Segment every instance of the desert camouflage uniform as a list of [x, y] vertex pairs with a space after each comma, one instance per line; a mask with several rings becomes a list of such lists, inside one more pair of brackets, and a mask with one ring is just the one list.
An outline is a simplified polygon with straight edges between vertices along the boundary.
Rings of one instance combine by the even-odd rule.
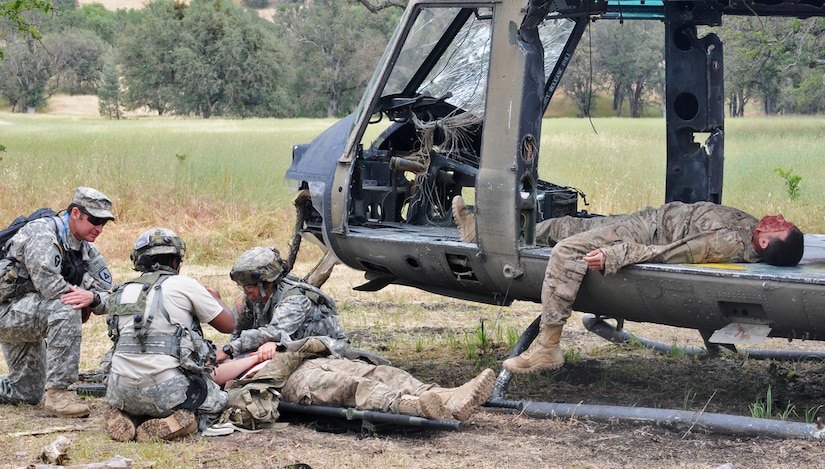
[[[289, 351], [275, 355], [273, 359], [268, 361], [261, 373], [267, 375], [275, 385], [280, 386], [281, 396], [284, 401], [308, 405], [312, 404], [317, 405], [354, 407], [363, 410], [399, 413], [397, 408], [398, 398], [404, 395], [418, 395], [433, 388], [436, 384], [424, 384], [405, 371], [391, 366], [371, 364], [361, 360], [353, 360], [345, 358], [336, 358], [334, 351], [330, 357], [326, 357], [330, 350], [319, 349], [312, 341], [320, 338], [314, 337], [307, 341], [297, 341], [286, 345]], [[292, 350], [306, 350], [308, 345], [315, 348], [315, 354]]]
[[12, 238], [7, 258], [0, 261], [0, 288], [14, 286], [15, 291], [0, 307], [0, 340], [9, 371], [8, 377], [0, 377], [0, 402], [37, 404], [45, 389], [65, 389], [77, 380], [82, 330], [81, 311], [62, 303], [60, 296], [69, 292], [69, 284], [61, 273], [64, 260], [60, 250], [80, 251], [84, 272], [78, 287], [96, 292], [102, 300], [92, 311], [96, 314], [106, 314], [112, 279], [105, 260], [94, 244], [76, 239], [68, 229], [68, 213], [64, 216], [41, 219], [28, 223]]
[[761, 262], [761, 257], [751, 245], [753, 231], [759, 221], [741, 210], [707, 202], [688, 204], [673, 201], [658, 208], [648, 208], [629, 215], [587, 218], [561, 217], [544, 221], [537, 227], [537, 240], [551, 246], [555, 242], [548, 264], [542, 289], [542, 325], [563, 325], [569, 317], [577, 292], [588, 268], [583, 257], [592, 250], [601, 249], [605, 255], [605, 274], [615, 274], [621, 267], [642, 262], [673, 263], [740, 262]]
[[252, 352], [265, 343], [270, 342], [277, 342], [281, 343], [303, 339], [309, 337], [330, 337], [328, 343], [335, 352], [339, 352], [345, 348], [348, 342], [347, 336], [337, 317], [337, 310], [333, 302], [329, 307], [324, 309], [307, 296], [314, 291], [312, 286], [302, 282], [291, 275], [279, 281], [268, 301], [262, 304], [246, 301], [244, 296], [239, 296], [232, 309], [236, 316], [236, 328], [230, 338], [230, 345], [236, 353]]
[[391, 366], [375, 365], [358, 360], [327, 358], [315, 358], [303, 362], [287, 379], [281, 391], [283, 399], [289, 402], [320, 405], [353, 407], [358, 409], [393, 413], [398, 413], [398, 409], [393, 407], [400, 396], [407, 394], [417, 396], [433, 387], [433, 384], [424, 384], [405, 371]]

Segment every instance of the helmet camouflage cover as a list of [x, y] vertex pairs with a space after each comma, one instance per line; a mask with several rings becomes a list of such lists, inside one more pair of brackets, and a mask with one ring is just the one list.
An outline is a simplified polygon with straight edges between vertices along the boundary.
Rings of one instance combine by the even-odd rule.
[[139, 266], [144, 265], [143, 259], [148, 256], [154, 256], [166, 254], [173, 254], [182, 259], [185, 254], [185, 242], [170, 229], [159, 227], [144, 231], [136, 240], [130, 257], [133, 262], [136, 269], [140, 270]]
[[264, 282], [274, 282], [280, 279], [284, 273], [284, 266], [277, 249], [266, 247], [255, 247], [246, 251], [238, 258], [230, 272], [230, 278], [241, 286], [248, 285], [252, 285]]

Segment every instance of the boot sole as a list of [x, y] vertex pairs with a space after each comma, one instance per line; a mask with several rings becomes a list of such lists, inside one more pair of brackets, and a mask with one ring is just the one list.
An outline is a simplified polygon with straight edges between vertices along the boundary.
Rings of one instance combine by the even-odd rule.
[[109, 436], [115, 441], [121, 442], [134, 440], [136, 435], [136, 428], [134, 422], [126, 415], [121, 411], [114, 409], [105, 415], [106, 421], [106, 430]]
[[558, 363], [560, 364], [541, 365], [528, 368], [511, 368], [506, 365], [502, 365], [504, 369], [512, 373], [519, 374], [529, 374], [541, 371], [553, 371], [558, 369], [562, 367], [565, 363]]
[[148, 420], [138, 427], [136, 433], [136, 438], [138, 442], [144, 442], [155, 438], [163, 440], [170, 440], [175, 438], [193, 433], [197, 430], [197, 418], [191, 413], [183, 414], [180, 410], [167, 417]]
[[494, 389], [496, 376], [494, 372], [490, 369], [486, 369], [476, 378], [479, 384], [470, 396], [452, 409], [452, 414], [454, 418], [460, 421], [466, 421], [470, 416], [478, 407], [489, 399]]
[[438, 420], [449, 420], [452, 418], [452, 414], [448, 408], [443, 403], [437, 394], [429, 392], [426, 392], [419, 397], [419, 404], [425, 417]]

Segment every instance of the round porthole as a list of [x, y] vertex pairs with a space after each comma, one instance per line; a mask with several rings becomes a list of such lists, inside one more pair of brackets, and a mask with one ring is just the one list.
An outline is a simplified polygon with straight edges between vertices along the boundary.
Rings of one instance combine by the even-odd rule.
[[675, 100], [675, 112], [677, 116], [686, 121], [694, 119], [698, 115], [699, 104], [696, 96], [690, 93], [680, 93]]

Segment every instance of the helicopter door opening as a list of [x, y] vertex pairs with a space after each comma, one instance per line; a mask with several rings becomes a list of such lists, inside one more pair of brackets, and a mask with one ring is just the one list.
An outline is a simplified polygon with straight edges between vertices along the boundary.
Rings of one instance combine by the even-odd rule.
[[480, 146], [490, 47], [492, 9], [444, 7], [420, 10], [374, 107], [353, 166], [349, 220], [350, 225], [430, 226], [439, 227], [453, 226], [450, 201], [466, 187], [474, 187], [479, 165]]

